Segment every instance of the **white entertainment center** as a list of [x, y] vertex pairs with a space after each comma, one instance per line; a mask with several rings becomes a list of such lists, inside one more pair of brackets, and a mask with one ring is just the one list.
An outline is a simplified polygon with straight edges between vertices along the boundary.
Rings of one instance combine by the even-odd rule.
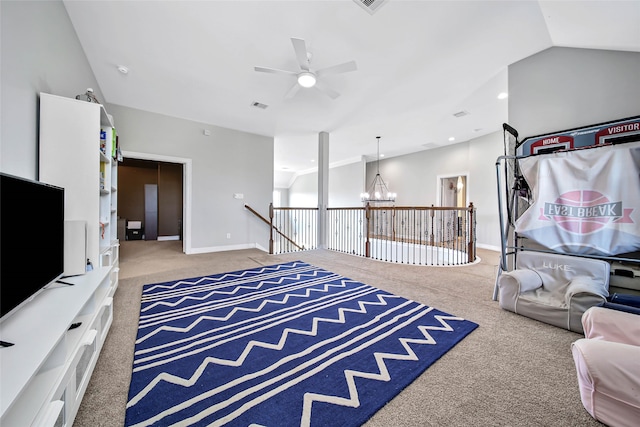
[[65, 189], [65, 221], [83, 221], [86, 225], [85, 248], [77, 248], [72, 252], [87, 258], [93, 266], [86, 273], [64, 278], [63, 281], [72, 284], [55, 283], [50, 285], [0, 323], [0, 338], [13, 346], [0, 348], [0, 427], [47, 426], [70, 427], [73, 423], [113, 319], [113, 297], [118, 285], [117, 192], [117, 161], [115, 157], [116, 134], [112, 119], [100, 104], [40, 93], [39, 180]]

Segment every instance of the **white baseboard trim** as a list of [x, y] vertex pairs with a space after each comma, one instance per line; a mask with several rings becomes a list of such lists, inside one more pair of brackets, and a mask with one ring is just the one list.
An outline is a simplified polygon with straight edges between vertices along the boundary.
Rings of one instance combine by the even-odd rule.
[[[189, 254], [199, 254], [208, 253], [229, 251], [249, 249], [258, 249], [268, 254], [268, 249], [257, 243], [248, 243], [246, 244], [230, 245], [209, 247], [199, 248], [192, 248], [184, 253]], [[495, 251], [499, 253], [501, 252], [501, 248], [492, 245], [480, 244], [476, 244], [477, 248], [485, 249]], [[171, 238], [175, 236], [159, 236], [157, 240], [177, 240]]]
[[497, 252], [501, 252], [501, 248], [499, 246], [495, 246], [491, 245], [477, 243], [476, 246], [478, 248], [496, 251]]
[[157, 239], [159, 241], [173, 241], [180, 240], [180, 236], [178, 235], [175, 235], [171, 236], [158, 236]]
[[266, 248], [265, 248], [259, 244], [257, 242], [255, 245], [255, 249], [256, 248], [264, 252], [268, 253], [270, 251]]
[[228, 245], [224, 246], [220, 246], [201, 248], [191, 248], [187, 254], [197, 254], [218, 252], [231, 251], [237, 250], [252, 249], [256, 248], [263, 251], [268, 253], [268, 250], [265, 250], [261, 245], [254, 243], [250, 243], [248, 244]]

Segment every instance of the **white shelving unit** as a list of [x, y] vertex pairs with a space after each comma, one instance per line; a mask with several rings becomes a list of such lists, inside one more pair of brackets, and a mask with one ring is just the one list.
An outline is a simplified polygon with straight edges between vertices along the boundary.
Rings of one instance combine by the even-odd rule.
[[115, 158], [115, 143], [117, 135], [114, 127], [112, 117], [102, 108], [101, 120], [100, 163], [101, 176], [100, 191], [100, 226], [99, 249], [100, 265], [111, 265], [117, 258], [117, 235], [113, 232], [117, 230], [117, 199], [116, 195], [117, 187], [117, 162]]
[[[117, 224], [117, 164], [114, 146], [117, 135], [112, 118], [102, 105], [48, 94], [40, 93], [40, 149], [39, 180], [65, 188], [65, 220], [85, 220], [87, 225], [86, 255], [94, 267], [107, 266], [116, 264], [118, 255]], [[104, 144], [101, 138], [101, 132], [104, 136]]]
[[[113, 297], [118, 285], [117, 201], [117, 161], [113, 158], [116, 133], [112, 120], [102, 105], [40, 93], [39, 180], [65, 188], [65, 220], [80, 220], [86, 223], [86, 251], [81, 250], [92, 263], [94, 269], [84, 274], [63, 279], [75, 285], [53, 284], [36, 295], [16, 312], [0, 323], [0, 337], [15, 345], [0, 349], [0, 427], [42, 426], [71, 427], [113, 319]], [[102, 130], [105, 136], [104, 150], [101, 150], [100, 137]]]

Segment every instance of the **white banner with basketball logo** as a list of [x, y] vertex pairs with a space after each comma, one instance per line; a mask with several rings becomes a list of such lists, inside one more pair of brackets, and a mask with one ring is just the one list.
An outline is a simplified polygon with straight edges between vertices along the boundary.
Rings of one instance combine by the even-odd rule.
[[520, 169], [530, 187], [533, 203], [516, 222], [515, 230], [519, 235], [530, 239], [550, 249], [560, 252], [574, 254], [615, 255], [640, 250], [640, 142], [533, 156], [519, 160]]

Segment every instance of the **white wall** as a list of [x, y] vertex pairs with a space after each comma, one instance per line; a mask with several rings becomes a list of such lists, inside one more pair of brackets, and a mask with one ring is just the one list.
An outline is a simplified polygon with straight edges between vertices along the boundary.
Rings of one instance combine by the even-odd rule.
[[295, 179], [293, 183], [289, 188], [289, 207], [318, 207], [318, 172], [311, 172], [304, 174], [298, 175]]
[[[268, 205], [272, 201], [273, 183], [273, 138], [223, 128], [215, 126], [109, 104], [108, 111], [113, 115], [122, 151], [186, 158], [192, 160], [192, 218], [185, 218], [191, 225], [191, 252], [206, 252], [247, 247], [257, 244], [263, 248], [268, 248], [269, 231], [267, 226], [243, 207], [246, 203], [268, 219]], [[245, 199], [234, 199], [234, 193], [242, 193]], [[212, 132], [208, 137], [203, 134], [204, 128]]]
[[[328, 207], [348, 207], [361, 206], [360, 195], [364, 187], [363, 183], [365, 162], [363, 161], [348, 164], [329, 168], [329, 192]], [[318, 175], [317, 171], [313, 171], [297, 175], [289, 190], [289, 204], [285, 206], [296, 207], [318, 207]]]
[[104, 99], [61, 1], [0, 1], [1, 72], [0, 79], [1, 87], [0, 104], [1, 108], [0, 137], [0, 171], [31, 179], [38, 179], [37, 147], [38, 135], [38, 93], [43, 92], [72, 98], [91, 87], [100, 101]]
[[285, 207], [290, 206], [289, 201], [289, 188], [278, 187], [273, 189], [275, 190], [273, 191], [278, 191], [280, 194], [280, 206], [276, 205], [275, 200], [274, 201], [274, 206], [277, 207]]

